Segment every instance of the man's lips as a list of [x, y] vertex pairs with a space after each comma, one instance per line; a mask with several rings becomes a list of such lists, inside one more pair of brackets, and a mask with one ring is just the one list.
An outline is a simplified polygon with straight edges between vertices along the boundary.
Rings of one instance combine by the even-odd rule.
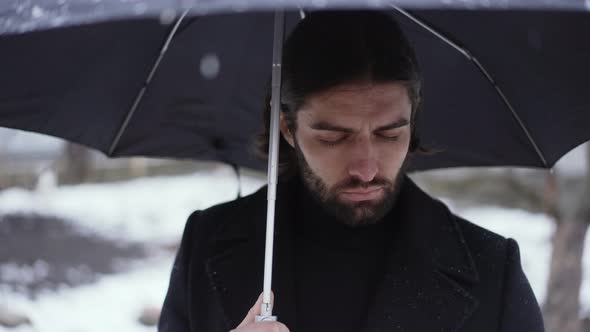
[[383, 188], [381, 187], [368, 187], [370, 188], [347, 189], [342, 191], [340, 195], [347, 200], [356, 201], [372, 200], [379, 197], [381, 195]]
[[360, 194], [365, 194], [378, 190], [382, 189], [382, 187], [370, 187], [368, 188], [351, 189], [345, 190], [344, 189], [343, 193]]

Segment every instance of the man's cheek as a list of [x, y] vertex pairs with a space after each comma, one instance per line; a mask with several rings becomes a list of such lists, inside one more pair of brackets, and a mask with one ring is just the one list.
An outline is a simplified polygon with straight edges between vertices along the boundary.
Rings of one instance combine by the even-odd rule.
[[345, 166], [345, 162], [340, 159], [332, 157], [328, 155], [325, 155], [318, 159], [317, 158], [314, 170], [322, 179], [328, 186], [332, 186], [335, 183], [337, 178], [342, 175], [342, 171]]
[[385, 151], [383, 155], [382, 162], [381, 164], [383, 165], [384, 169], [397, 171], [400, 168], [407, 156], [403, 151], [398, 151], [398, 149], [397, 149], [393, 151]]

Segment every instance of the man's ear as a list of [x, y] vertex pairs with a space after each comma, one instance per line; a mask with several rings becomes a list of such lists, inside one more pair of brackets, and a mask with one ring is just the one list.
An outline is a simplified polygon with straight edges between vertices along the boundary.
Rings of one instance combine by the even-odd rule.
[[294, 140], [293, 135], [289, 129], [283, 113], [280, 113], [280, 117], [279, 122], [280, 130], [283, 137], [289, 144], [292, 147], [294, 147]]

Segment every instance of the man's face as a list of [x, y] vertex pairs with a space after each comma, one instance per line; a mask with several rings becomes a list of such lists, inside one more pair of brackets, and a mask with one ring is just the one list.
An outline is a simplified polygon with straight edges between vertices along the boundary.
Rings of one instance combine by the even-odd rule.
[[281, 119], [281, 131], [288, 142], [294, 147], [298, 157], [299, 167], [303, 181], [314, 197], [326, 210], [342, 222], [355, 226], [378, 222], [390, 210], [394, 202], [408, 151], [411, 134], [410, 130], [411, 106], [406, 87], [399, 83], [352, 83], [339, 85], [328, 90], [311, 96], [297, 113], [297, 128], [294, 136], [288, 131], [285, 120]]

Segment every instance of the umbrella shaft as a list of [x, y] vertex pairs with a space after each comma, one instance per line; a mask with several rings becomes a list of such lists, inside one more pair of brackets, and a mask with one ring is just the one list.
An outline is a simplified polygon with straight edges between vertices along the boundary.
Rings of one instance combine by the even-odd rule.
[[271, 290], [273, 254], [274, 224], [276, 195], [276, 190], [278, 174], [279, 136], [279, 120], [280, 104], [281, 82], [281, 67], [282, 49], [284, 30], [284, 11], [276, 11], [274, 23], [273, 56], [272, 75], [272, 85], [271, 106], [269, 152], [268, 173], [268, 195], [265, 254], [263, 291], [263, 303], [261, 307], [261, 316], [267, 318], [266, 320], [274, 320], [277, 318], [272, 315]]

